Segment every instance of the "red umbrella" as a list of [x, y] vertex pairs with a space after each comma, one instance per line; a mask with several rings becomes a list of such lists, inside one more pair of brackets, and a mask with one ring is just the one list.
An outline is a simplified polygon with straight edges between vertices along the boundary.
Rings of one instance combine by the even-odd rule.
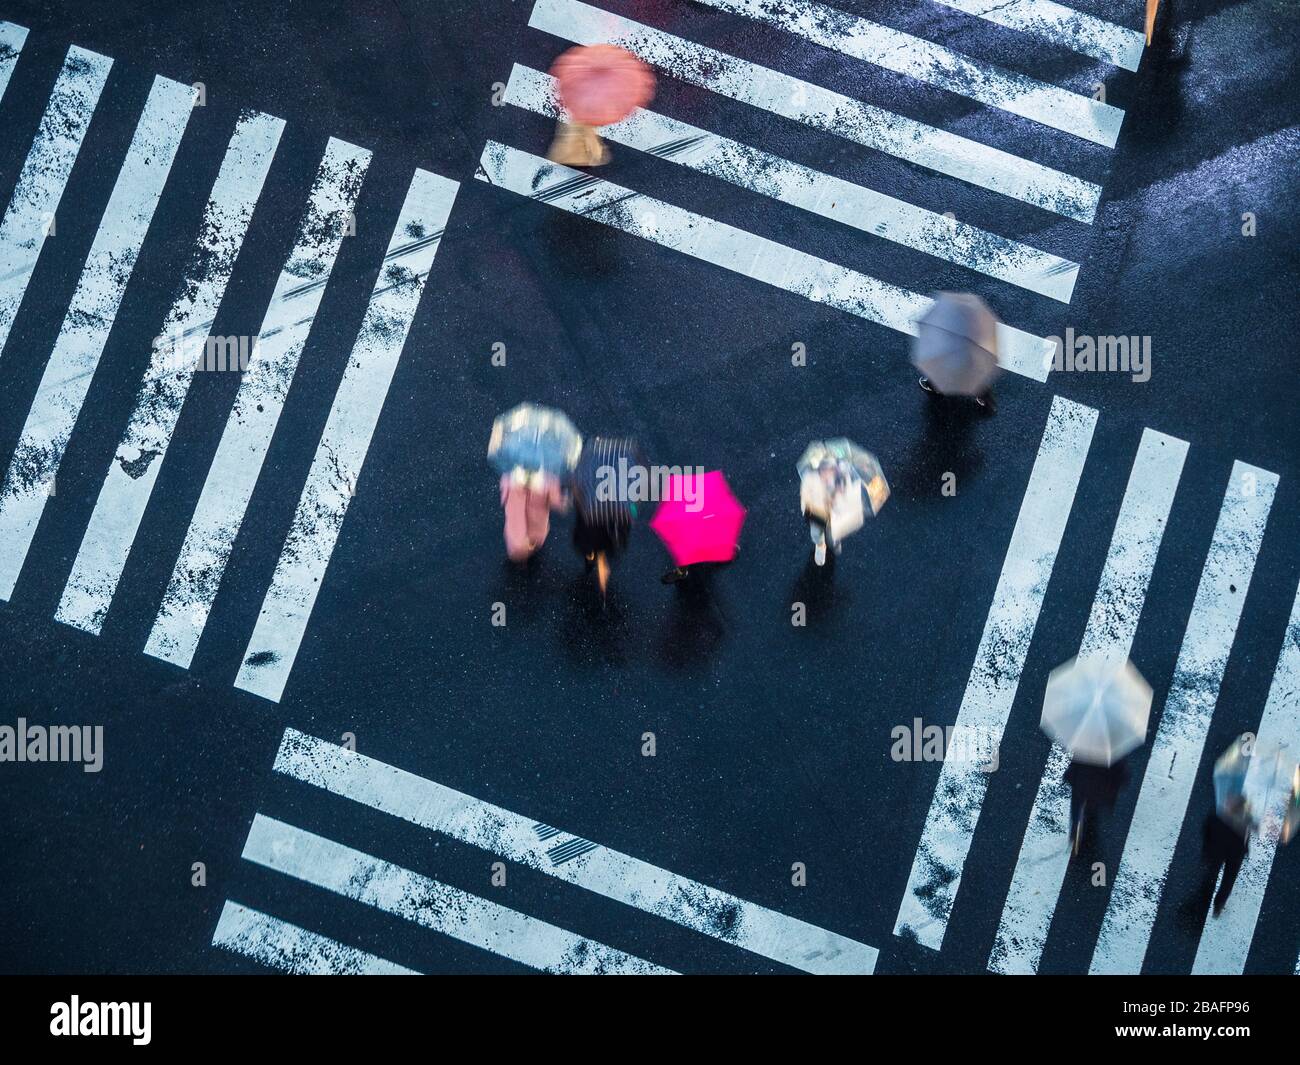
[[734, 558], [738, 539], [747, 512], [732, 493], [721, 471], [714, 471], [702, 475], [672, 476], [667, 479], [667, 500], [660, 503], [650, 525], [664, 543], [676, 564], [681, 567], [704, 562], [725, 562]]
[[626, 50], [610, 44], [572, 47], [557, 58], [550, 72], [558, 80], [560, 101], [575, 123], [591, 126], [601, 126], [619, 121], [651, 100], [656, 80], [648, 66]]

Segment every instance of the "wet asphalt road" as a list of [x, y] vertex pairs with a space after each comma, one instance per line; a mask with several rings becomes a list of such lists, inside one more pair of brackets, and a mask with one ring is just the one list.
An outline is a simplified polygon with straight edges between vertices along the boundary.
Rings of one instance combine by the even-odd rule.
[[[285, 726], [333, 740], [351, 732], [363, 753], [881, 949], [877, 972], [983, 971], [1047, 746], [1035, 713], [1048, 671], [1077, 650], [1138, 438], [1148, 426], [1192, 443], [1132, 654], [1161, 706], [1232, 462], [1243, 459], [1282, 477], [1210, 732], [1193, 812], [1210, 804], [1209, 755], [1258, 722], [1300, 574], [1296, 170], [1300, 130], [1295, 9], [1280, 0], [1174, 3], [1138, 73], [1112, 72], [1105, 97], [1127, 113], [1116, 151], [1057, 138], [729, 14], [686, 2], [605, 2], [600, 6], [866, 100], [903, 99], [918, 115], [1103, 185], [1101, 208], [1091, 228], [969, 188], [672, 79], [661, 78], [655, 108], [1081, 262], [1068, 308], [623, 148], [600, 176], [908, 288], [974, 290], [1024, 330], [1151, 336], [1152, 380], [1082, 373], [1003, 379], [996, 418], [934, 417], [917, 388], [900, 334], [474, 180], [487, 139], [545, 153], [551, 124], [491, 99], [516, 60], [545, 70], [562, 44], [527, 25], [531, 1], [177, 4], [4, 2], [0, 15], [33, 31], [0, 111], [0, 196], [7, 200], [66, 45], [75, 42], [118, 60], [88, 139], [105, 160], [120, 158], [153, 75], [206, 84], [207, 104], [186, 136], [20, 583], [0, 612], [0, 720], [104, 724], [105, 769], [0, 764], [0, 970], [26, 972], [258, 972], [261, 966], [208, 945], [224, 899], [235, 898], [412, 968], [444, 972], [520, 972], [517, 964], [240, 861], [247, 828], [258, 810], [674, 969], [744, 972], [782, 967], [519, 868], [494, 889], [485, 853], [283, 779], [270, 771]], [[149, 508], [150, 540], [133, 554], [102, 636], [92, 637], [51, 620], [236, 114], [250, 106], [286, 119], [287, 128], [214, 333], [255, 333], [328, 136], [374, 151], [356, 214], [192, 669], [183, 671], [140, 653], [238, 383], [234, 375], [200, 374]], [[890, 729], [903, 722], [954, 719], [1054, 393], [1100, 410], [1100, 419], [941, 954], [891, 934], [939, 767], [890, 760]], [[563, 407], [586, 433], [634, 434], [654, 461], [722, 468], [749, 512], [740, 559], [705, 587], [661, 587], [665, 556], [649, 529], [639, 528], [603, 605], [559, 523], [544, 551], [523, 570], [504, 562], [496, 482], [482, 455], [493, 415], [526, 398]], [[273, 704], [231, 687], [413, 167], [463, 183], [284, 699]], [[0, 364], [0, 454], [12, 451], [115, 172], [83, 157]], [[884, 511], [825, 571], [810, 566], [792, 465], [809, 438], [848, 434], [879, 454], [895, 493]], [[1104, 65], [1022, 41], [935, 4], [842, 2], [838, 6], [1083, 93]], [[1202, 918], [1185, 907], [1196, 883], [1198, 817], [1187, 817], [1147, 956], [1147, 972], [1187, 972]], [[1247, 971], [1291, 972], [1300, 946], [1295, 850], [1280, 852]], [[1086, 970], [1107, 898], [1073, 870], [1043, 956], [1044, 972]], [[1095, 842], [1100, 861], [1117, 862], [1137, 789], [1130, 787]], [[807, 604], [808, 626], [791, 627], [791, 603]], [[190, 886], [193, 862], [206, 864], [207, 886]], [[807, 887], [791, 886], [794, 862], [806, 864]]]

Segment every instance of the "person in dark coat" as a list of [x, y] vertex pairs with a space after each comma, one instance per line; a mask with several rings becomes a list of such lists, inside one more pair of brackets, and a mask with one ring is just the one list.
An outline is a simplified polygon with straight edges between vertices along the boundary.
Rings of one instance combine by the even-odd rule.
[[1086, 811], [1089, 807], [1107, 809], [1114, 807], [1119, 792], [1129, 775], [1126, 763], [1121, 760], [1110, 766], [1101, 766], [1074, 759], [1064, 774], [1064, 779], [1071, 787], [1070, 833], [1072, 854], [1078, 856]]
[[1248, 841], [1252, 824], [1245, 798], [1239, 795], [1231, 797], [1222, 807], [1211, 812], [1204, 825], [1204, 851], [1207, 873], [1205, 897], [1213, 891], [1214, 881], [1222, 868], [1222, 879], [1213, 900], [1213, 917], [1219, 917], [1231, 893], [1242, 864], [1248, 853]]

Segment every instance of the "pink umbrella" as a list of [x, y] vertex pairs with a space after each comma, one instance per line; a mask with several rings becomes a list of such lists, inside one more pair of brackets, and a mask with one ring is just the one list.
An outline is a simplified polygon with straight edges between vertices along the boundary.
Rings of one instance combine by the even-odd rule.
[[560, 55], [551, 68], [551, 73], [559, 82], [559, 97], [574, 122], [590, 126], [601, 126], [619, 121], [650, 101], [654, 91], [655, 79], [648, 66], [629, 52], [614, 45], [599, 44], [572, 48]]
[[697, 563], [730, 561], [735, 556], [738, 537], [747, 513], [731, 491], [721, 471], [714, 471], [703, 475], [669, 476], [666, 485], [666, 499], [660, 503], [650, 525], [663, 542], [677, 565], [683, 567]]

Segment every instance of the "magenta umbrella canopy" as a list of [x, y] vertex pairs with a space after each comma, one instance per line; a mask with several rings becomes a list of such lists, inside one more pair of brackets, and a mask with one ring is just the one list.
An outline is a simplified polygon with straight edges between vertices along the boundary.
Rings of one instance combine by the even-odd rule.
[[725, 562], [734, 558], [739, 535], [747, 513], [732, 493], [722, 473], [714, 470], [703, 475], [671, 476], [667, 479], [665, 497], [660, 503], [650, 524], [679, 567], [706, 562]]

